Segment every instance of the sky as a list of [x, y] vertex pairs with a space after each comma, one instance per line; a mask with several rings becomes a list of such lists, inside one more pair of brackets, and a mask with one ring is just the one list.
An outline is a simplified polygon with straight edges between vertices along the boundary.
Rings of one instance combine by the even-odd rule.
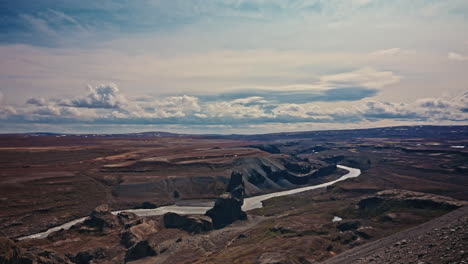
[[72, 133], [120, 133], [150, 131], [166, 131], [182, 133], [269, 133], [273, 132], [363, 128], [404, 125], [468, 125], [468, 0], [271, 0], [92, 0], [0, 0], [0, 133], [45, 132]]

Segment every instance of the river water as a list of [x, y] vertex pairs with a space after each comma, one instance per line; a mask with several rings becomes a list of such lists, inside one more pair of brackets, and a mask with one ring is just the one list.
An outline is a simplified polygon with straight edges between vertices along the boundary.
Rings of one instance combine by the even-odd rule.
[[[336, 166], [349, 172], [336, 180], [317, 185], [309, 186], [283, 191], [276, 192], [268, 194], [245, 198], [242, 208], [245, 211], [263, 207], [262, 201], [264, 201], [271, 198], [283, 196], [307, 191], [326, 187], [347, 179], [357, 177], [361, 174], [361, 170], [341, 165]], [[172, 212], [180, 214], [206, 214], [204, 213], [212, 207], [205, 206], [183, 206], [172, 205], [168, 206], [164, 206], [153, 209], [133, 209], [114, 211], [113, 214], [117, 214], [121, 212], [132, 212], [139, 216], [149, 216], [162, 215], [168, 212]], [[47, 237], [51, 233], [64, 229], [68, 229], [75, 224], [83, 222], [87, 217], [83, 217], [53, 228], [47, 230], [47, 231], [23, 237], [19, 238], [19, 240], [28, 239], [39, 239]]]

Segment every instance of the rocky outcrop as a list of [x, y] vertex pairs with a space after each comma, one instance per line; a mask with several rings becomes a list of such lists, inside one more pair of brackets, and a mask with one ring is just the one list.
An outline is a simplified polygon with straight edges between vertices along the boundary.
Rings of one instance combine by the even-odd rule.
[[[110, 208], [106, 205], [101, 205], [92, 211], [92, 212], [86, 219], [83, 223], [78, 223], [71, 227], [71, 229], [77, 229], [81, 233], [88, 233], [105, 234], [124, 227], [126, 229], [131, 226], [138, 224], [138, 221], [144, 221], [134, 213], [126, 212], [121, 212], [116, 215], [112, 214]], [[55, 233], [51, 235], [50, 234], [49, 238], [62, 234], [60, 233]]]
[[232, 223], [237, 220], [243, 220], [247, 219], [246, 213], [242, 211], [242, 207], [244, 199], [245, 191], [243, 179], [242, 174], [233, 171], [230, 182], [228, 186], [228, 192], [225, 193], [218, 197], [213, 208], [207, 211], [206, 214], [208, 216], [212, 219], [213, 223], [213, 227], [217, 229], [222, 228]]
[[314, 159], [305, 159], [284, 154], [277, 154], [266, 157], [250, 157], [240, 158], [235, 161], [233, 165], [234, 169], [243, 175], [245, 186], [245, 191], [247, 196], [257, 195], [266, 191], [272, 191], [288, 189], [298, 187], [294, 185], [304, 185], [309, 184], [312, 180], [316, 181], [317, 178], [323, 177], [335, 173], [336, 169], [336, 165], [327, 163]]
[[[157, 244], [151, 239], [151, 235], [159, 232], [159, 227], [158, 222], [152, 219], [144, 218], [140, 218], [136, 216], [138, 218], [132, 221], [128, 221], [120, 232], [120, 243], [126, 247], [127, 251], [125, 257], [125, 261], [128, 262], [140, 259], [141, 258], [157, 255]], [[134, 214], [128, 213], [122, 213], [118, 215], [119, 219], [127, 219], [132, 219]], [[121, 222], [124, 220], [120, 220]], [[122, 217], [126, 216], [125, 218]]]
[[105, 171], [119, 172], [136, 171], [156, 172], [169, 170], [180, 171], [189, 171], [192, 176], [186, 177], [182, 175], [167, 177], [155, 177], [148, 182], [133, 181], [131, 177], [123, 177], [124, 180], [112, 186], [112, 193], [116, 206], [138, 208], [152, 208], [160, 205], [173, 203], [179, 199], [190, 199], [207, 198], [219, 195], [225, 187], [229, 180], [228, 169], [233, 169], [243, 174], [246, 194], [249, 196], [287, 189], [310, 183], [311, 179], [327, 175], [334, 167], [324, 168], [330, 164], [317, 160], [312, 157], [306, 160], [286, 154], [263, 154], [256, 156], [238, 156], [228, 160], [228, 156], [223, 156], [224, 162], [219, 162], [217, 158], [213, 160], [206, 157], [197, 159], [197, 163], [182, 161], [175, 163], [164, 161], [139, 161], [135, 164], [121, 167], [106, 167]]
[[290, 182], [291, 183], [297, 185], [304, 185], [308, 183], [310, 178], [310, 176], [309, 174], [303, 175], [299, 175], [287, 172], [286, 170], [284, 173], [284, 178]]
[[458, 208], [467, 204], [467, 202], [454, 199], [449, 197], [425, 193], [396, 189], [391, 190], [387, 190], [379, 192], [372, 196], [364, 198], [358, 202], [358, 207], [362, 210], [386, 211], [398, 207], [420, 208], [439, 209], [451, 210]]
[[60, 254], [56, 252], [51, 250], [47, 250], [39, 247], [21, 248], [18, 247], [15, 242], [7, 238], [0, 237], [0, 264], [34, 264], [38, 263], [51, 264], [73, 264], [67, 257]]
[[376, 228], [369, 226], [362, 226], [353, 232], [357, 235], [365, 239], [370, 239], [379, 235], [380, 231], [379, 232]]
[[349, 220], [347, 221], [343, 221], [338, 224], [337, 223], [337, 227], [340, 231], [357, 230], [361, 225], [362, 224], [358, 221], [354, 220]]
[[106, 258], [110, 258], [113, 255], [111, 251], [107, 248], [97, 247], [99, 248], [94, 248], [77, 253], [75, 257], [69, 257], [72, 261], [73, 263], [80, 264], [99, 263], [101, 259], [102, 260]]
[[323, 177], [333, 173], [337, 170], [337, 166], [335, 165], [327, 165], [317, 169], [313, 174], [312, 172], [311, 178], [314, 178]]
[[60, 254], [54, 251], [50, 250], [43, 249], [38, 247], [34, 247], [30, 248], [22, 254], [18, 262], [14, 262], [12, 263], [29, 264], [43, 263], [46, 264], [73, 264], [67, 257]]
[[290, 171], [294, 173], [298, 173], [303, 174], [309, 173], [311, 171], [311, 167], [310, 163], [306, 162], [288, 162], [285, 164], [285, 168]]
[[131, 247], [140, 241], [147, 239], [149, 235], [155, 233], [159, 231], [156, 221], [143, 218], [126, 225], [124, 229], [120, 232], [121, 244], [127, 248]]
[[136, 214], [129, 212], [121, 212], [117, 214], [117, 218], [120, 224], [126, 226], [126, 225], [135, 223], [135, 222], [140, 220], [141, 218], [136, 215]]
[[237, 220], [243, 220], [247, 219], [245, 212], [243, 212], [241, 208], [243, 204], [243, 201], [237, 198], [231, 193], [223, 193], [216, 201], [214, 207], [206, 212], [206, 215], [210, 217], [213, 221], [213, 227], [217, 229], [222, 228], [232, 223]]
[[227, 192], [230, 192], [237, 188], [239, 186], [244, 186], [243, 178], [243, 174], [239, 172], [232, 172], [231, 175], [229, 183], [227, 187]]
[[157, 255], [157, 246], [153, 241], [149, 240], [142, 240], [137, 243], [128, 249], [125, 256], [125, 262], [128, 262], [137, 260], [146, 257], [153, 256]]
[[83, 225], [80, 229], [81, 232], [104, 232], [109, 230], [115, 228], [120, 225], [118, 217], [112, 214], [110, 209], [108, 205], [101, 205], [92, 211], [91, 215], [84, 221]]
[[332, 241], [336, 241], [341, 243], [341, 244], [345, 245], [349, 244], [358, 239], [358, 235], [354, 232], [349, 230], [347, 231], [345, 231], [341, 232], [335, 236], [332, 240]]
[[164, 214], [163, 219], [165, 228], [176, 228], [184, 230], [191, 233], [198, 233], [205, 232], [209, 231], [213, 229], [213, 224], [211, 219], [207, 217], [201, 216], [192, 216], [180, 215], [176, 213], [169, 212], [169, 213]]
[[0, 263], [5, 264], [21, 263], [20, 262], [20, 257], [21, 253], [19, 248], [17, 247], [13, 241], [9, 239], [4, 237], [0, 237]]

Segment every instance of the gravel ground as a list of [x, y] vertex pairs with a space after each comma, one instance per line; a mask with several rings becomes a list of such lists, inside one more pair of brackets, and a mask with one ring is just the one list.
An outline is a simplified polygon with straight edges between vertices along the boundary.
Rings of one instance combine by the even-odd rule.
[[468, 205], [457, 210], [418, 226], [395, 234], [387, 237], [344, 252], [337, 256], [327, 260], [322, 264], [357, 263], [355, 264], [372, 263], [402, 263], [427, 264], [432, 263], [436, 264], [451, 263], [455, 264], [468, 263]]

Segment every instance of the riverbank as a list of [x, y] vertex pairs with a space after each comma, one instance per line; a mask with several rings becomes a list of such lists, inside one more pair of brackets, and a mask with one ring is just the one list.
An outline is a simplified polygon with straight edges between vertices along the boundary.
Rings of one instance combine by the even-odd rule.
[[[344, 180], [357, 177], [361, 174], [361, 170], [341, 165], [336, 165], [340, 168], [348, 171], [348, 173], [335, 180], [329, 182], [316, 185], [303, 187], [285, 191], [276, 192], [268, 194], [251, 197], [245, 199], [242, 209], [245, 211], [256, 209], [262, 207], [262, 202], [271, 198], [294, 194], [316, 189], [324, 188]], [[212, 207], [202, 206], [183, 206], [172, 205], [168, 206], [165, 206], [153, 209], [136, 209], [120, 210], [112, 212], [113, 214], [117, 214], [121, 212], [132, 212], [139, 216], [153, 216], [162, 215], [168, 212], [171, 212], [181, 214], [204, 214]], [[19, 240], [30, 239], [40, 239], [45, 238], [52, 233], [64, 229], [66, 230], [76, 224], [84, 221], [87, 217], [83, 217], [53, 228], [46, 230], [46, 231], [26, 236], [19, 238]]]

